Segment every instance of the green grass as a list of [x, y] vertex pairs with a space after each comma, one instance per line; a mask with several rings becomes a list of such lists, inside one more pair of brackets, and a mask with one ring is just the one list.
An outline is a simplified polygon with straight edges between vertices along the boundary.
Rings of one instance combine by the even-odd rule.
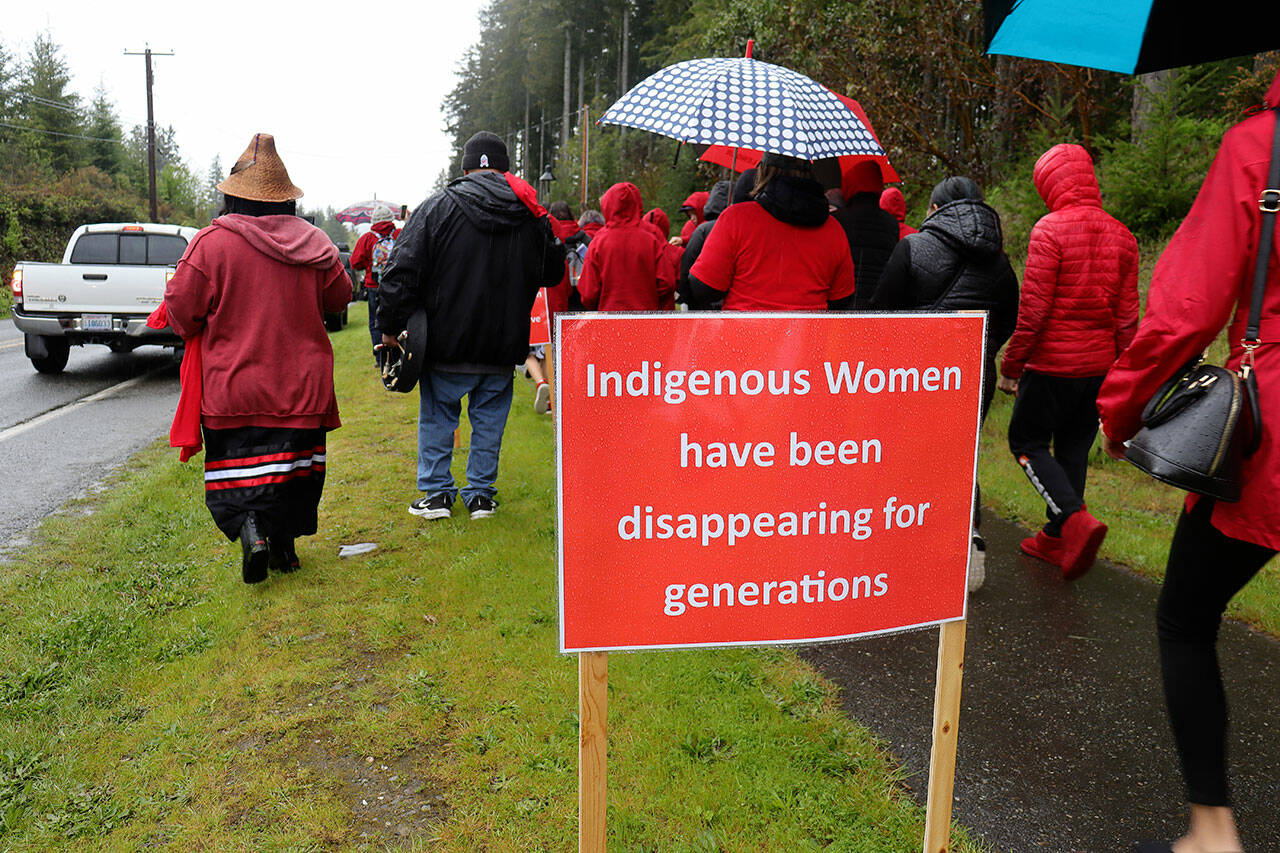
[[[531, 411], [528, 385], [520, 381], [503, 452], [498, 516], [471, 524], [460, 509], [452, 520], [425, 523], [405, 512], [414, 491], [416, 397], [384, 392], [370, 368], [362, 309], [353, 305], [351, 326], [334, 336], [344, 427], [332, 434], [320, 534], [298, 543], [304, 569], [251, 588], [239, 582], [239, 549], [218, 535], [203, 506], [201, 469], [158, 445], [142, 453], [100, 493], [45, 521], [35, 544], [0, 567], [0, 850], [340, 850], [561, 851], [576, 847], [577, 660], [558, 654], [551, 423]], [[788, 650], [664, 651], [611, 656], [609, 682], [609, 849], [633, 851], [918, 851], [924, 811], [907, 793], [887, 747], [840, 713], [836, 690]], [[338, 558], [340, 543], [378, 542], [372, 555]], [[960, 831], [957, 851], [981, 850]]]
[[[1102, 452], [1100, 438], [1091, 450], [1086, 497], [1090, 512], [1108, 524], [1110, 530], [1099, 555], [1157, 582], [1162, 579], [1172, 533], [1186, 493], [1155, 481], [1128, 463], [1111, 459]], [[998, 393], [983, 429], [979, 462], [979, 477], [984, 505], [1034, 531], [1044, 524], [1046, 507], [1008, 451], [1007, 434], [1013, 398]], [[1230, 604], [1228, 614], [1274, 636], [1280, 636], [1280, 561], [1273, 560]], [[1226, 346], [1220, 341], [1209, 353], [1221, 363]]]

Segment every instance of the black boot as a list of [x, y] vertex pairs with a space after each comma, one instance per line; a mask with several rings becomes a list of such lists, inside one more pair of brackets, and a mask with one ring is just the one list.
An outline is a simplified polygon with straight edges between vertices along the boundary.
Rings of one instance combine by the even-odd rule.
[[242, 573], [243, 581], [250, 584], [260, 582], [267, 579], [269, 551], [266, 539], [261, 532], [256, 515], [250, 511], [242, 525], [239, 538], [242, 548]]
[[281, 537], [273, 537], [268, 540], [269, 556], [269, 568], [284, 573], [290, 573], [300, 568], [300, 562], [294, 547], [294, 540]]

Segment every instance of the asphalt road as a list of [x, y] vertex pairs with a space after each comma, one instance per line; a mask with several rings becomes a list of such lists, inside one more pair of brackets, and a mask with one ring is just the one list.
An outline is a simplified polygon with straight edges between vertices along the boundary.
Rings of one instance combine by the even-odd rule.
[[28, 534], [43, 517], [59, 509], [70, 498], [86, 491], [137, 451], [167, 432], [179, 393], [177, 364], [170, 349], [148, 346], [127, 354], [115, 355], [103, 346], [72, 347], [65, 373], [49, 376], [37, 373], [24, 353], [23, 338], [9, 319], [0, 320], [0, 552], [23, 545]]
[[[1017, 545], [1027, 531], [988, 514], [983, 519], [988, 543], [987, 584], [970, 599], [953, 817], [1001, 851], [1128, 852], [1136, 840], [1169, 840], [1185, 831], [1184, 796], [1160, 691], [1154, 624], [1156, 584], [1104, 563], [1074, 584], [1064, 583], [1054, 568], [1021, 555]], [[927, 784], [938, 633], [932, 630], [805, 648], [802, 655], [842, 687], [842, 703], [850, 715], [884, 738], [910, 774], [906, 782], [923, 803]], [[1225, 624], [1219, 648], [1231, 713], [1230, 761], [1237, 814], [1247, 851], [1280, 851], [1280, 644], [1237, 623]]]

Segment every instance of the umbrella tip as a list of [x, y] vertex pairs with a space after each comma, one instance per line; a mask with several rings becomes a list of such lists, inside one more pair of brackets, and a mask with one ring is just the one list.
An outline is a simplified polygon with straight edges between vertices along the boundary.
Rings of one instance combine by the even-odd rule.
[[754, 46], [754, 38], [749, 38], [747, 43], [746, 50], [745, 54], [746, 58], [752, 58]]

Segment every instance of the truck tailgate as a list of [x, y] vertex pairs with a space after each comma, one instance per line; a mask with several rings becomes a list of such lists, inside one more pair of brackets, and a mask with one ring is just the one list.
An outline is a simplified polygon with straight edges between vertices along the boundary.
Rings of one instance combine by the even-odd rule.
[[24, 308], [26, 312], [146, 314], [162, 303], [168, 267], [152, 266], [64, 264], [43, 264], [23, 263]]

